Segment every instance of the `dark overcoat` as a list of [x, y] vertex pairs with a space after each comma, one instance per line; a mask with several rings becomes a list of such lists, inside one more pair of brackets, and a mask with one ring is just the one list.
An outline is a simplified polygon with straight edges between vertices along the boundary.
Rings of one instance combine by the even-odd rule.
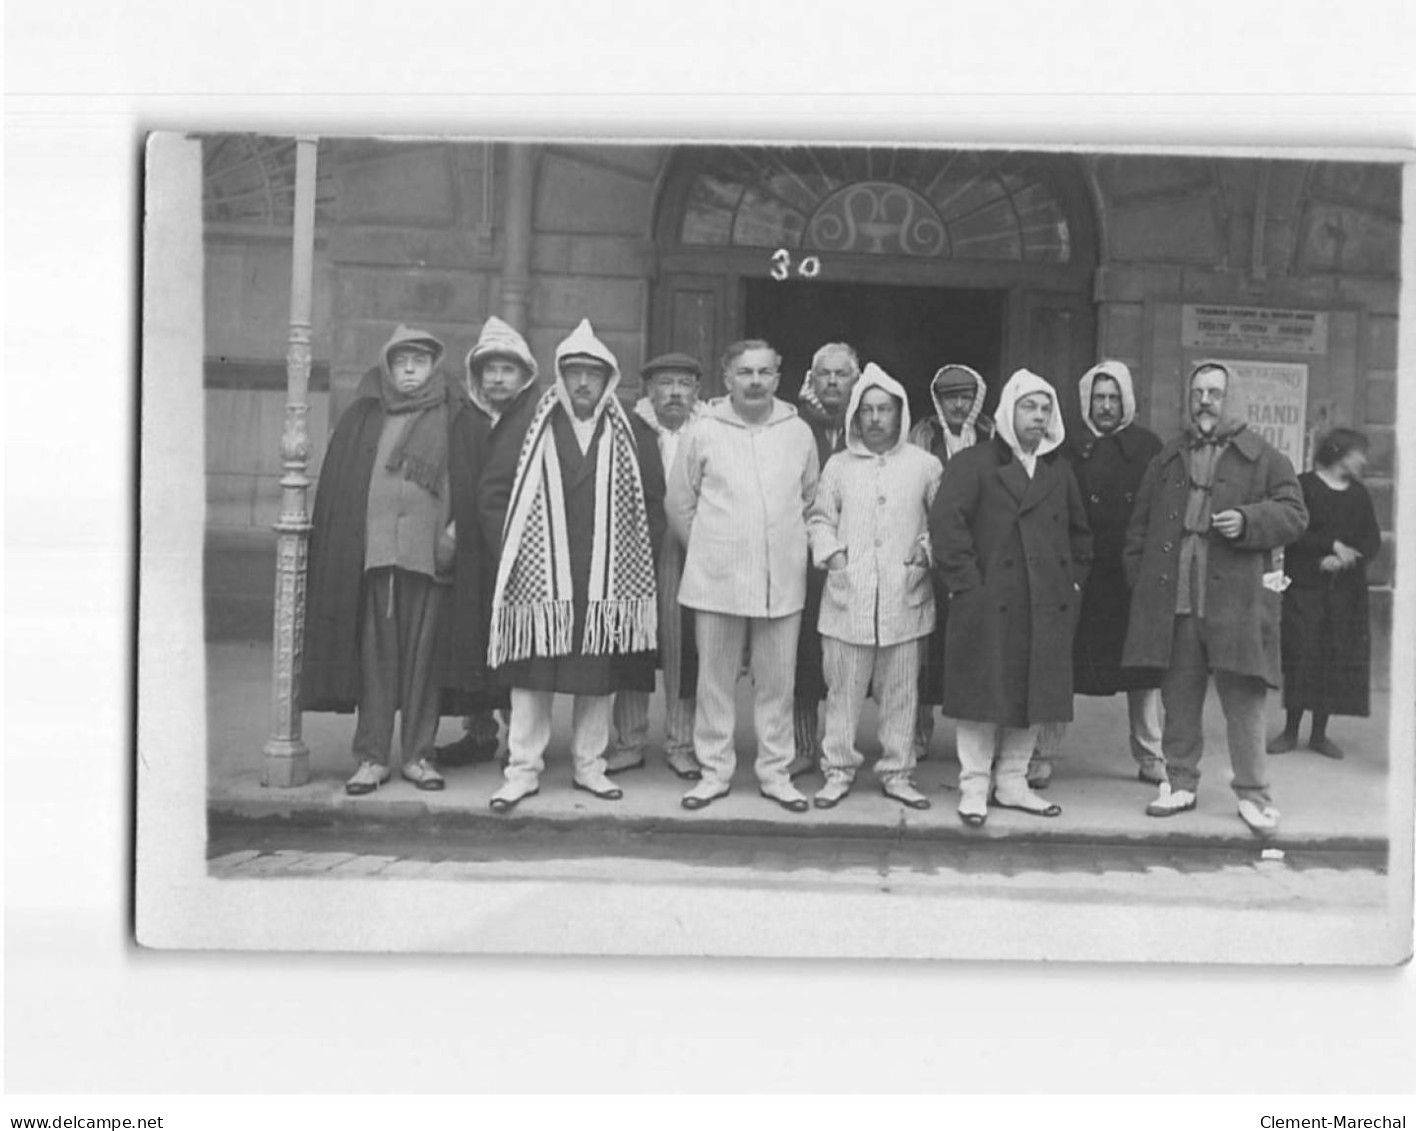
[[963, 451], [948, 462], [929, 519], [935, 561], [950, 595], [945, 645], [947, 677], [942, 710], [951, 717], [1015, 727], [1072, 719], [1072, 634], [1091, 559], [1091, 539], [1078, 486], [1067, 462], [1054, 452], [1040, 458], [1031, 479], [1003, 440], [995, 438]]
[[[618, 690], [654, 690], [657, 653], [652, 651], [611, 655], [579, 655], [578, 648], [584, 632], [593, 545], [596, 490], [596, 445], [609, 420], [603, 413], [586, 453], [582, 454], [565, 408], [558, 406], [552, 413], [550, 428], [561, 470], [573, 595], [573, 640], [577, 651], [560, 657], [533, 657], [504, 664], [492, 673], [504, 686], [591, 696], [609, 695]], [[495, 535], [499, 549], [520, 453], [538, 403], [537, 397], [526, 397], [529, 411], [519, 402], [515, 409], [516, 419], [494, 447], [480, 481], [479, 504], [484, 531], [489, 539]], [[638, 462], [645, 499], [651, 550], [656, 559], [662, 543], [665, 487], [662, 465], [655, 446], [653, 461], [646, 461], [641, 448]]]
[[[822, 641], [818, 626], [827, 575], [825, 571], [808, 568], [806, 575], [806, 593], [798, 637], [794, 698], [804, 701], [822, 701], [826, 695]], [[846, 449], [846, 429], [827, 413], [804, 398], [798, 403], [798, 412], [811, 429], [817, 446], [819, 465], [822, 469], [833, 454]], [[833, 424], [839, 429], [834, 445], [830, 433]]]
[[[935, 628], [924, 643], [919, 676], [919, 703], [931, 708], [943, 702], [943, 691], [946, 679], [945, 648], [949, 599], [947, 587], [937, 570], [932, 576], [936, 613]], [[949, 460], [943, 425], [937, 416], [931, 415], [913, 427], [910, 436], [911, 442], [929, 451], [947, 467]], [[993, 422], [986, 416], [979, 416], [975, 422], [977, 443], [986, 443], [993, 435]]]
[[[360, 682], [359, 648], [368, 494], [379, 440], [385, 418], [379, 393], [381, 371], [375, 367], [360, 382], [354, 400], [335, 426], [320, 472], [313, 513], [309, 549], [300, 706], [305, 711], [351, 712], [357, 708]], [[448, 381], [448, 472], [452, 515], [458, 532], [452, 576], [440, 615], [433, 660], [433, 678], [446, 696], [476, 697], [490, 687], [486, 665], [488, 610], [484, 600], [484, 547], [478, 535], [477, 488], [483, 464], [487, 426], [457, 382]]]
[[[1273, 552], [1297, 539], [1306, 530], [1308, 516], [1302, 493], [1290, 461], [1249, 428], [1237, 431], [1216, 462], [1211, 498], [1212, 514], [1235, 508], [1245, 517], [1241, 537], [1231, 541], [1211, 532], [1208, 536], [1205, 627], [1210, 667], [1241, 675], [1261, 678], [1276, 688], [1280, 677], [1280, 594], [1262, 584], [1264, 575], [1273, 568]], [[1127, 579], [1132, 588], [1131, 611], [1123, 657], [1125, 666], [1163, 670], [1169, 667], [1176, 613], [1180, 547], [1189, 488], [1188, 441], [1183, 435], [1165, 445], [1146, 470], [1128, 529], [1124, 557]]]
[[1121, 663], [1130, 611], [1130, 594], [1123, 563], [1126, 532], [1146, 468], [1163, 445], [1159, 438], [1146, 428], [1133, 424], [1101, 438], [1084, 427], [1080, 434], [1070, 435], [1063, 451], [1077, 478], [1093, 539], [1093, 565], [1082, 597], [1081, 612], [1073, 647], [1074, 689], [1078, 694], [1108, 696], [1118, 692], [1159, 687], [1159, 672], [1124, 668]]

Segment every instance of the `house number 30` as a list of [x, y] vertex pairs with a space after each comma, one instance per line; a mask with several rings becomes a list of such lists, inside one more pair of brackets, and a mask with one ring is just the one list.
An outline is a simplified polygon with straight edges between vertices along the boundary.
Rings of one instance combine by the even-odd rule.
[[[779, 281], [787, 280], [792, 275], [792, 261], [790, 252], [785, 247], [775, 251], [771, 257], [772, 265], [770, 273], [772, 278]], [[810, 255], [801, 260], [796, 266], [796, 274], [803, 278], [816, 278], [821, 272], [821, 262], [817, 255]]]

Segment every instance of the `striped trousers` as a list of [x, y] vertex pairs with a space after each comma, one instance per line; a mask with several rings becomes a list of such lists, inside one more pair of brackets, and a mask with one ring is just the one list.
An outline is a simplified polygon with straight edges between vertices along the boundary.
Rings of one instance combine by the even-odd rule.
[[[693, 753], [694, 697], [681, 698], [681, 677], [683, 646], [682, 610], [677, 600], [683, 565], [683, 547], [671, 536], [666, 536], [657, 567], [658, 617], [658, 645], [666, 714], [665, 753]], [[625, 690], [616, 693], [613, 714], [614, 746], [617, 751], [641, 750], [647, 742], [650, 693], [642, 691]]]
[[[643, 749], [648, 741], [650, 693], [645, 691], [623, 690], [615, 694], [613, 712], [613, 743], [615, 751], [637, 751]], [[684, 753], [692, 755], [694, 748], [693, 731], [696, 699], [679, 699], [665, 688], [665, 715], [666, 721], [665, 754]]]
[[757, 738], [756, 772], [760, 784], [768, 790], [790, 788], [788, 769], [793, 757], [793, 699], [797, 639], [801, 613], [775, 618], [746, 618], [699, 610], [695, 622], [699, 664], [694, 742], [705, 786], [729, 787], [737, 764], [734, 744], [736, 687], [745, 645], [750, 643], [750, 664], [754, 693], [754, 719]]
[[884, 782], [907, 780], [915, 767], [913, 743], [917, 706], [921, 640], [913, 640], [887, 647], [849, 644], [830, 637], [823, 637], [824, 672], [827, 685], [826, 725], [823, 745], [826, 780], [853, 780], [865, 757], [854, 744], [862, 708], [872, 684], [879, 709], [879, 736], [883, 750], [874, 772]]

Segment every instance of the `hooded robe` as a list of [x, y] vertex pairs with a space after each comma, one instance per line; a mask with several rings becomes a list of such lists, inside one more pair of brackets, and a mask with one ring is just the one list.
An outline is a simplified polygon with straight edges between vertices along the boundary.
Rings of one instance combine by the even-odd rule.
[[[1074, 686], [1078, 694], [1108, 696], [1118, 692], [1159, 687], [1159, 672], [1123, 668], [1121, 662], [1130, 612], [1130, 595], [1123, 564], [1126, 531], [1145, 470], [1163, 444], [1154, 433], [1135, 423], [1136, 405], [1132, 377], [1124, 363], [1106, 360], [1086, 372], [1078, 386], [1085, 431], [1068, 437], [1063, 449], [1079, 484], [1093, 538], [1093, 565], [1082, 597], [1081, 616], [1074, 643]], [[1119, 386], [1122, 405], [1122, 421], [1115, 431], [1103, 435], [1090, 418], [1093, 384], [1104, 374]]]
[[[482, 477], [479, 504], [483, 528], [500, 543], [498, 570], [506, 574], [508, 553], [516, 549], [508, 538], [508, 513], [520, 484], [518, 476], [524, 447], [535, 440], [530, 428], [543, 411], [547, 412], [548, 442], [553, 443], [559, 467], [571, 592], [567, 630], [569, 648], [555, 655], [538, 641], [531, 654], [501, 662], [494, 672], [504, 686], [600, 697], [621, 689], [654, 690], [655, 652], [652, 645], [635, 651], [609, 643], [598, 653], [586, 647], [597, 511], [597, 451], [607, 428], [620, 428], [632, 447], [635, 443], [625, 410], [616, 398], [621, 375], [614, 355], [595, 335], [585, 319], [556, 349], [554, 384], [543, 393], [529, 414], [518, 413], [512, 429], [495, 444]], [[590, 441], [583, 453], [575, 432], [573, 411], [562, 373], [563, 362], [577, 356], [589, 357], [608, 367], [609, 377], [595, 411]], [[642, 524], [642, 537], [649, 550], [649, 595], [652, 600], [652, 568], [660, 548], [651, 537], [663, 527], [650, 528], [647, 515], [663, 508], [664, 484], [659, 461], [641, 461], [635, 453], [635, 473], [639, 478], [643, 509], [625, 519], [631, 525]], [[643, 627], [652, 628], [652, 614]], [[494, 597], [493, 618], [499, 615]], [[507, 589], [499, 576], [498, 588]]]
[[[920, 421], [909, 432], [909, 442], [931, 453], [944, 465], [956, 454], [992, 437], [993, 421], [982, 412], [987, 393], [986, 382], [977, 371], [968, 366], [949, 364], [938, 369], [931, 381], [930, 392], [935, 414]], [[919, 703], [930, 708], [942, 702], [945, 679], [945, 641], [949, 593], [937, 573], [934, 578], [934, 600], [936, 611], [936, 626], [925, 646], [920, 673]], [[973, 381], [974, 395], [967, 419], [956, 436], [945, 423], [941, 385], [954, 374], [965, 374]]]
[[[821, 634], [855, 646], [891, 647], [929, 635], [934, 626], [934, 600], [929, 567], [912, 561], [928, 543], [928, 510], [942, 476], [940, 462], [907, 441], [910, 422], [907, 394], [901, 385], [872, 362], [853, 388], [846, 417], [849, 424], [846, 450], [831, 457], [823, 471], [807, 520], [814, 561], [820, 571], [838, 550], [846, 553], [846, 567], [827, 572], [818, 628]], [[886, 391], [900, 404], [900, 430], [893, 448], [880, 454], [870, 451], [861, 435], [857, 415], [864, 395], [874, 388]]]
[[[996, 437], [959, 453], [948, 462], [929, 518], [934, 556], [950, 596], [946, 638], [947, 680], [942, 710], [950, 717], [1017, 728], [1072, 719], [1072, 635], [1091, 558], [1091, 538], [1077, 482], [1058, 450], [1065, 436], [1055, 391], [1042, 377], [1019, 369], [1004, 388], [996, 415]], [[1016, 401], [1036, 391], [1051, 396], [1054, 408], [1029, 476], [1012, 427]]]

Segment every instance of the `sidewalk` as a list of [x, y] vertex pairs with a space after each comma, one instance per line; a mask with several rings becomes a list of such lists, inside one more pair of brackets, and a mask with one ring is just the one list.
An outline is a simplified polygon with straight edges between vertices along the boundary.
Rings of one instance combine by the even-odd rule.
[[[750, 711], [739, 709], [739, 766], [732, 795], [695, 814], [681, 809], [678, 798], [687, 787], [667, 770], [656, 747], [650, 750], [648, 767], [617, 777], [626, 794], [619, 802], [604, 802], [571, 788], [568, 752], [569, 700], [557, 702], [555, 732], [540, 793], [507, 816], [493, 815], [486, 803], [502, 778], [494, 764], [452, 769], [443, 792], [421, 792], [397, 776], [374, 794], [356, 798], [343, 793], [343, 782], [353, 768], [349, 753], [353, 716], [305, 715], [304, 737], [311, 750], [311, 782], [294, 790], [265, 789], [260, 783], [262, 749], [269, 727], [270, 647], [242, 642], [214, 642], [207, 646], [209, 809], [215, 818], [282, 819], [306, 825], [416, 821], [488, 835], [536, 824], [550, 827], [593, 824], [609, 830], [760, 835], [896, 838], [976, 843], [992, 840], [1074, 843], [1255, 847], [1258, 843], [1238, 818], [1230, 789], [1222, 718], [1212, 694], [1206, 715], [1207, 749], [1197, 811], [1166, 819], [1147, 818], [1142, 811], [1155, 789], [1138, 781], [1126, 746], [1124, 701], [1081, 698], [1047, 797], [1063, 806], [1063, 816], [1050, 820], [993, 808], [984, 829], [965, 829], [955, 813], [957, 772], [951, 723], [939, 724], [929, 758], [916, 773], [916, 782], [935, 804], [929, 811], [914, 812], [882, 797], [867, 765], [850, 796], [835, 810], [790, 814], [759, 796], [752, 771]], [[1388, 694], [1377, 694], [1371, 719], [1335, 719], [1329, 730], [1347, 751], [1347, 760], [1335, 762], [1303, 750], [1270, 760], [1273, 796], [1284, 817], [1274, 846], [1381, 851], [1387, 846]], [[1270, 695], [1271, 734], [1281, 727], [1279, 695]], [[461, 731], [455, 720], [443, 720], [441, 741], [449, 741]], [[821, 784], [815, 773], [796, 783], [809, 795]], [[651, 744], [662, 736], [662, 715], [652, 715]], [[874, 707], [868, 705], [862, 732], [874, 735]], [[873, 739], [862, 746], [868, 756], [879, 750]], [[745, 680], [740, 689], [740, 705], [750, 691]]]

